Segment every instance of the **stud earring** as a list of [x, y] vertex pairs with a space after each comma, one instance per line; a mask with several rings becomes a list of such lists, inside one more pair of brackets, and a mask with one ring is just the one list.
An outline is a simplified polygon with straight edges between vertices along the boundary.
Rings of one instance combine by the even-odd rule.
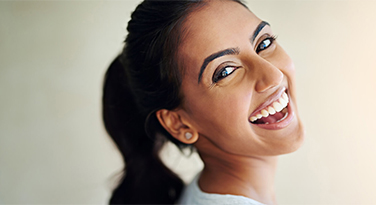
[[189, 132], [186, 132], [185, 134], [185, 138], [188, 140], [190, 140], [191, 139], [193, 135]]

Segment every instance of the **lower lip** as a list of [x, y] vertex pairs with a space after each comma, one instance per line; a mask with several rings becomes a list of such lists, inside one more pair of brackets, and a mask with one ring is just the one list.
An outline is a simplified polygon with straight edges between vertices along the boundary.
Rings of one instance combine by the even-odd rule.
[[282, 129], [286, 127], [291, 123], [294, 118], [294, 113], [289, 104], [287, 108], [288, 108], [288, 116], [284, 119], [282, 121], [270, 124], [252, 124], [251, 122], [252, 125], [257, 126], [261, 128], [271, 130], [275, 130]]

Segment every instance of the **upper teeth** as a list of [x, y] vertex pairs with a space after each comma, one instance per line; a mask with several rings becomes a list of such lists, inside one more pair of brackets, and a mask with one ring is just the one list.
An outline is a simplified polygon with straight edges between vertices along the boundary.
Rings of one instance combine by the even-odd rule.
[[261, 119], [263, 117], [267, 117], [276, 113], [276, 112], [280, 112], [282, 110], [286, 107], [287, 107], [289, 100], [288, 95], [284, 92], [280, 98], [276, 101], [266, 108], [262, 109], [261, 112], [255, 115], [250, 117], [250, 121], [253, 122], [257, 120], [257, 119]]

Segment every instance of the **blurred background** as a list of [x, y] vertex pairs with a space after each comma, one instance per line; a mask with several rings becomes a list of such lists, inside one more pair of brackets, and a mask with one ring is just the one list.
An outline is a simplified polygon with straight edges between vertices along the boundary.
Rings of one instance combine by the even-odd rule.
[[[121, 49], [126, 32], [125, 28], [131, 12], [141, 0], [120, 1], [0, 1], [0, 204], [106, 204], [123, 167], [120, 156], [104, 130], [101, 118], [101, 92], [104, 74], [108, 65]], [[279, 204], [376, 204], [374, 194], [376, 190], [376, 108], [376, 38], [376, 2], [363, 0], [351, 1], [310, 1], [261, 0], [248, 2], [249, 8], [261, 18], [270, 22], [279, 42], [295, 61], [297, 72], [298, 103], [300, 114], [306, 129], [306, 141], [302, 148], [291, 154], [281, 156], [276, 178], [276, 191]], [[167, 146], [162, 153], [164, 160], [188, 182], [203, 165], [195, 154], [190, 159], [181, 155], [173, 146]]]

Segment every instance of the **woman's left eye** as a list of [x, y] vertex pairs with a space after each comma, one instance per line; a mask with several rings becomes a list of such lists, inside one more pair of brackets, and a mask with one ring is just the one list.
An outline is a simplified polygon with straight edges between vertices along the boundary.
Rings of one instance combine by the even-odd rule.
[[220, 80], [228, 76], [234, 72], [234, 71], [238, 68], [233, 66], [230, 66], [226, 67], [222, 69], [213, 76], [213, 82], [216, 83]]
[[257, 47], [256, 49], [256, 53], [259, 53], [264, 50], [271, 46], [276, 39], [274, 36], [273, 37], [269, 37], [264, 39]]

